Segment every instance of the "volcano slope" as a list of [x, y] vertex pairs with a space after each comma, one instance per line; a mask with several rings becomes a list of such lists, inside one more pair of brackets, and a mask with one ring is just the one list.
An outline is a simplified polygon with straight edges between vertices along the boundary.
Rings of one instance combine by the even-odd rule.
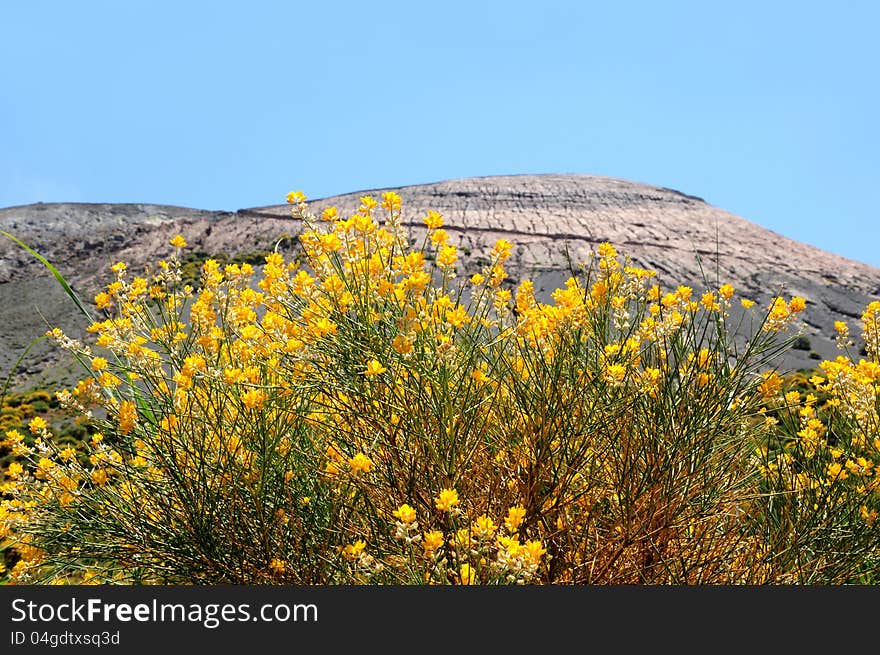
[[[568, 278], [596, 245], [607, 240], [636, 265], [655, 270], [663, 288], [685, 284], [697, 290], [727, 282], [735, 286], [739, 294], [765, 305], [776, 294], [801, 295], [809, 301], [798, 346], [777, 363], [782, 371], [814, 367], [820, 359], [836, 356], [834, 320], [846, 320], [853, 326], [867, 303], [880, 295], [880, 269], [789, 239], [682, 192], [641, 183], [588, 175], [523, 175], [461, 179], [392, 189], [403, 198], [404, 221], [417, 241], [425, 234], [422, 218], [430, 208], [442, 213], [451, 242], [459, 246], [463, 274], [477, 271], [488, 262], [488, 252], [497, 239], [506, 238], [515, 246], [507, 267], [512, 286], [525, 278], [532, 279], [541, 301]], [[0, 229], [11, 233], [47, 257], [71, 283], [80, 297], [88, 300], [113, 277], [108, 266], [121, 259], [135, 272], [169, 255], [168, 239], [183, 233], [191, 247], [187, 250], [194, 266], [208, 255], [260, 263], [260, 254], [276, 246], [291, 247], [301, 227], [284, 204], [227, 212], [141, 204], [37, 204], [0, 209]], [[0, 325], [0, 377], [4, 378], [30, 342], [44, 333], [47, 325], [60, 326], [73, 336], [81, 336], [86, 322], [48, 271], [31, 255], [5, 238], [0, 241], [0, 305], [5, 309]], [[70, 383], [75, 372], [72, 363], [55, 348], [41, 342], [25, 356], [13, 380], [13, 388]], [[379, 196], [383, 188], [310, 201], [315, 214], [333, 204], [343, 216], [355, 212], [364, 194]]]

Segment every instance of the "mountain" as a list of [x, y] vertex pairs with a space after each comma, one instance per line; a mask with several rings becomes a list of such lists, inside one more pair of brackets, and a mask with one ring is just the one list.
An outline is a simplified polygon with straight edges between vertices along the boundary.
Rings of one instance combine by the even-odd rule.
[[[625, 180], [585, 175], [525, 175], [471, 178], [395, 188], [404, 201], [404, 219], [416, 239], [425, 234], [421, 219], [431, 208], [443, 214], [451, 241], [459, 245], [466, 271], [479, 269], [496, 239], [504, 237], [516, 245], [508, 267], [513, 283], [527, 276], [544, 295], [569, 277], [569, 261], [581, 262], [598, 242], [609, 241], [637, 265], [656, 270], [664, 288], [686, 283], [698, 290], [717, 281], [733, 283], [739, 293], [764, 304], [776, 294], [804, 296], [808, 301], [801, 349], [790, 352], [780, 364], [784, 369], [813, 368], [818, 357], [835, 357], [833, 321], [846, 319], [853, 326], [867, 303], [880, 296], [880, 269], [789, 239], [709, 204], [699, 198], [670, 189]], [[169, 255], [168, 239], [180, 232], [190, 241], [190, 252], [258, 260], [260, 254], [301, 229], [284, 204], [226, 212], [141, 204], [38, 204], [0, 209], [0, 228], [19, 238], [52, 261], [83, 298], [88, 299], [112, 278], [108, 266], [122, 259], [134, 271]], [[31, 341], [44, 333], [47, 325], [59, 325], [73, 336], [81, 335], [84, 321], [47, 270], [31, 255], [4, 238], [0, 242], [0, 304], [5, 310], [0, 326], [0, 373], [4, 377]], [[41, 342], [28, 353], [13, 384], [18, 387], [47, 382], [70, 383], [72, 374], [70, 365], [55, 348]], [[345, 215], [355, 211], [363, 194], [379, 195], [383, 188], [309, 201], [315, 214], [333, 204]]]

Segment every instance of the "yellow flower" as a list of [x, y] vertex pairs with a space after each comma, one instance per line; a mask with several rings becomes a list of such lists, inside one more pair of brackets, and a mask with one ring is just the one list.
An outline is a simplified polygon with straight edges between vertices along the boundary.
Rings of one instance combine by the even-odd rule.
[[379, 203], [371, 196], [367, 195], [360, 198], [361, 204], [358, 211], [362, 214], [367, 214], [373, 210]]
[[443, 226], [443, 219], [441, 215], [437, 212], [433, 210], [429, 210], [428, 215], [424, 218], [424, 222], [429, 230], [437, 229]]
[[29, 429], [32, 434], [36, 434], [48, 428], [48, 424], [41, 416], [36, 416], [30, 421], [28, 425]]
[[323, 211], [321, 215], [321, 219], [328, 222], [338, 220], [338, 211], [336, 207], [332, 206], [327, 208]]
[[439, 511], [449, 511], [455, 506], [459, 504], [459, 499], [457, 491], [452, 488], [443, 488], [434, 503]]
[[320, 235], [319, 240], [320, 247], [324, 253], [329, 253], [337, 251], [341, 249], [343, 244], [341, 240], [337, 234], [333, 232]]
[[534, 540], [529, 540], [524, 546], [524, 551], [530, 563], [536, 565], [540, 563], [540, 558], [546, 553], [546, 549], [543, 546], [540, 541]]
[[704, 348], [699, 351], [696, 359], [698, 367], [703, 368], [707, 367], [713, 358], [711, 353], [708, 349]]
[[354, 560], [358, 559], [365, 549], [366, 545], [365, 541], [361, 540], [357, 540], [352, 544], [347, 545], [343, 548], [342, 553], [345, 558], [350, 560]]
[[112, 299], [111, 295], [105, 292], [100, 292], [94, 297], [94, 301], [97, 309], [102, 310], [112, 305]]
[[527, 510], [521, 506], [514, 506], [509, 509], [507, 517], [504, 522], [505, 526], [509, 532], [514, 532], [518, 530], [524, 519]]
[[605, 381], [613, 385], [619, 385], [623, 383], [626, 377], [627, 371], [626, 366], [619, 364], [611, 364], [606, 366], [604, 377]]
[[754, 301], [749, 299], [743, 298], [740, 302], [741, 306], [746, 309], [750, 309], [751, 308], [755, 305]]
[[491, 254], [501, 262], [505, 261], [510, 256], [513, 244], [505, 239], [499, 239], [496, 243], [491, 252]]
[[392, 348], [397, 352], [403, 355], [410, 353], [413, 349], [413, 343], [402, 335], [396, 335], [392, 342]]
[[719, 289], [719, 295], [725, 300], [730, 300], [734, 294], [735, 290], [733, 286], [729, 284], [723, 284]]
[[118, 412], [119, 431], [123, 434], [127, 434], [131, 432], [136, 422], [137, 413], [134, 403], [131, 401], [123, 401], [120, 405]]
[[91, 472], [90, 478], [92, 482], [102, 487], [108, 482], [109, 478], [105, 469], [97, 469]]
[[450, 540], [449, 545], [463, 551], [471, 547], [472, 541], [472, 535], [470, 529], [466, 527], [456, 530], [454, 537]]
[[678, 299], [676, 295], [671, 293], [667, 293], [663, 295], [660, 301], [664, 308], [670, 308], [674, 306], [678, 303]]
[[496, 530], [496, 526], [493, 520], [486, 515], [482, 515], [475, 520], [473, 531], [477, 536], [487, 538], [492, 536]]
[[313, 323], [310, 323], [309, 328], [310, 333], [318, 337], [322, 337], [331, 334], [336, 334], [337, 330], [337, 325], [325, 317], [322, 318]]
[[783, 380], [776, 372], [764, 373], [765, 379], [757, 388], [759, 393], [766, 399], [771, 399], [779, 393], [782, 387]]
[[471, 374], [472, 379], [479, 384], [485, 384], [489, 380], [489, 376], [481, 369], [474, 369]]
[[476, 580], [476, 570], [468, 564], [466, 563], [461, 565], [459, 572], [460, 582], [463, 585], [469, 585], [473, 584]]
[[371, 377], [380, 375], [386, 372], [387, 368], [382, 365], [377, 359], [372, 359], [368, 364], [364, 372], [363, 372], [365, 376]]
[[615, 248], [609, 242], [605, 242], [600, 244], [597, 248], [597, 254], [601, 257], [607, 259], [611, 259], [617, 257], [617, 252]]
[[176, 248], [186, 248], [188, 244], [185, 239], [182, 235], [179, 234], [175, 236], [169, 241], [170, 245]]
[[454, 265], [458, 258], [456, 246], [444, 246], [438, 254], [437, 261], [440, 266], [447, 267]]
[[701, 303], [707, 311], [717, 311], [720, 309], [720, 305], [717, 303], [715, 295], [713, 292], [707, 292], [702, 295], [701, 299]]
[[265, 393], [257, 389], [250, 389], [240, 395], [240, 397], [243, 405], [249, 409], [261, 409], [266, 399]]
[[277, 574], [282, 573], [285, 569], [287, 565], [285, 561], [281, 559], [277, 558], [273, 558], [269, 563], [269, 567], [272, 572]]
[[804, 298], [795, 296], [797, 297], [792, 297], [789, 303], [788, 308], [791, 313], [798, 313], [803, 311], [806, 307], [806, 301]]
[[405, 524], [409, 524], [415, 521], [416, 517], [416, 513], [414, 508], [407, 504], [403, 504], [398, 509], [393, 512], [393, 516]]
[[392, 192], [383, 192], [381, 206], [388, 211], [396, 211], [400, 210], [402, 202], [401, 198], [396, 192], [390, 191]]
[[306, 198], [305, 194], [302, 191], [298, 190], [296, 191], [292, 191], [287, 194], [286, 198], [287, 204], [301, 204], [305, 202]]
[[827, 465], [826, 474], [829, 480], [843, 480], [847, 478], [848, 474], [839, 462], [832, 462]]
[[92, 370], [97, 371], [101, 371], [107, 369], [108, 363], [106, 359], [102, 357], [94, 357], [91, 362]]
[[348, 462], [351, 469], [354, 474], [357, 474], [362, 472], [367, 473], [373, 468], [373, 462], [364, 453], [357, 453], [354, 457], [350, 458]]
[[485, 281], [485, 277], [478, 273], [473, 275], [472, 275], [470, 279], [470, 282], [475, 285], [479, 285], [483, 283]]
[[9, 477], [14, 479], [20, 476], [23, 472], [23, 468], [22, 464], [17, 461], [12, 461], [9, 465], [7, 469], [7, 473]]
[[423, 538], [422, 542], [425, 556], [431, 557], [443, 543], [444, 539], [441, 531], [436, 530], [423, 533]]

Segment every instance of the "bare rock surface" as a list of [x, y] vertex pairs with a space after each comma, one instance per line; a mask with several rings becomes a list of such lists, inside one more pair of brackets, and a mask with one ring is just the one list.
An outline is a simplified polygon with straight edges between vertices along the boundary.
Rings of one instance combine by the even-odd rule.
[[[404, 219], [416, 240], [425, 233], [421, 220], [430, 208], [443, 214], [451, 240], [460, 247], [465, 272], [478, 271], [498, 237], [514, 242], [514, 254], [508, 267], [512, 284], [529, 277], [544, 296], [568, 277], [569, 262], [585, 261], [597, 244], [607, 240], [637, 265], [656, 270], [664, 287], [688, 284], [698, 290], [729, 281], [742, 294], [764, 304], [779, 293], [804, 296], [808, 301], [804, 332], [810, 347], [791, 352], [780, 364], [783, 369], [813, 368], [819, 357], [835, 357], [833, 321], [848, 320], [852, 327], [867, 303], [880, 297], [880, 269], [789, 239], [684, 193], [646, 184], [597, 176], [560, 174], [470, 178], [394, 189], [404, 200]], [[231, 256], [268, 250], [281, 237], [297, 234], [301, 227], [285, 204], [227, 212], [141, 204], [40, 204], [0, 209], [0, 229], [18, 237], [52, 261], [83, 298], [90, 299], [110, 278], [109, 265], [121, 259], [135, 272], [169, 254], [168, 239], [182, 232], [194, 250]], [[59, 324], [74, 334], [85, 325], [42, 264], [10, 241], [3, 238], [0, 242], [0, 305], [5, 309], [0, 324], [0, 377], [4, 377], [30, 341], [44, 333], [47, 324]], [[55, 349], [40, 343], [26, 356], [15, 386], [69, 379], [69, 366]], [[355, 212], [363, 194], [379, 195], [384, 188], [311, 201], [314, 213], [334, 204], [344, 216]]]

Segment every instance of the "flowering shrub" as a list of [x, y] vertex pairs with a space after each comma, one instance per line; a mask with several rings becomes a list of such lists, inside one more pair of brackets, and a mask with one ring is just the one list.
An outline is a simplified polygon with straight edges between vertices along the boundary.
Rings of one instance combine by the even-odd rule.
[[[57, 394], [62, 404], [90, 421], [91, 432], [78, 449], [59, 445], [41, 417], [29, 421], [30, 444], [20, 430], [8, 430], [5, 441], [19, 459], [6, 472], [0, 516], [0, 540], [17, 555], [12, 581], [43, 582], [394, 584], [855, 582], [876, 579], [878, 497], [877, 383], [880, 303], [871, 305], [862, 320], [871, 362], [827, 361], [814, 387], [827, 400], [788, 389], [766, 363], [785, 346], [779, 336], [805, 307], [803, 298], [776, 298], [763, 314], [743, 298], [744, 317], [733, 324], [734, 288], [661, 290], [652, 272], [628, 265], [607, 242], [546, 304], [538, 301], [528, 280], [511, 289], [504, 282], [512, 244], [499, 240], [485, 269], [465, 279], [439, 213], [428, 212], [424, 242], [412, 248], [401, 222], [400, 196], [364, 197], [356, 214], [343, 219], [333, 207], [313, 217], [299, 191], [287, 197], [304, 226], [300, 239], [306, 262], [301, 266], [270, 252], [259, 276], [251, 265], [205, 260], [198, 285], [187, 284], [180, 271], [185, 237], [172, 239], [173, 255], [142, 277], [132, 276], [123, 262], [111, 267], [116, 279], [93, 300], [104, 316], [89, 327], [96, 340], [92, 347], [52, 330], [51, 335], [89, 371], [75, 387]], [[751, 335], [744, 345], [732, 339], [745, 329]]]

